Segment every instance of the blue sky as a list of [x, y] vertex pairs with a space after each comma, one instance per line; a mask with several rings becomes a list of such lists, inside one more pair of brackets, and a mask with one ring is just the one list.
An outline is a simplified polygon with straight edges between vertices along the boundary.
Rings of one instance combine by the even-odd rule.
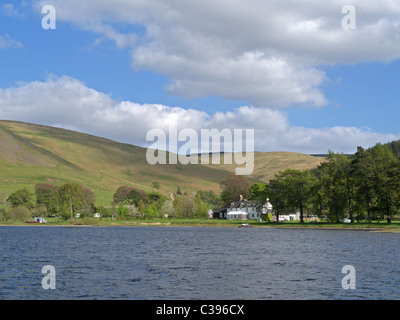
[[[366, 147], [400, 138], [398, 121], [400, 94], [400, 15], [394, 15], [400, 8], [397, 1], [387, 1], [375, 11], [373, 1], [353, 1], [357, 12], [357, 30], [340, 29], [342, 2], [331, 0], [323, 8], [316, 3], [300, 12], [290, 11], [292, 1], [284, 1], [273, 11], [282, 19], [282, 25], [264, 24], [267, 17], [257, 16], [261, 9], [250, 1], [235, 0], [227, 11], [218, 13], [215, 2], [205, 1], [201, 10], [194, 13], [201, 1], [191, 1], [192, 9], [173, 0], [162, 9], [159, 1], [150, 0], [144, 5], [139, 1], [115, 1], [112, 7], [105, 1], [72, 1], [5, 1], [0, 7], [0, 118], [32, 122], [69, 128], [129, 143], [145, 145], [145, 133], [150, 128], [167, 123], [173, 114], [181, 124], [198, 130], [213, 126], [218, 128], [253, 127], [256, 131], [256, 151], [292, 151], [308, 153], [325, 153], [329, 149], [339, 152], [354, 152], [358, 144]], [[51, 3], [56, 9], [57, 26], [55, 30], [42, 30], [40, 7]], [[74, 107], [86, 120], [62, 117], [69, 102], [59, 103], [67, 93], [75, 103]], [[132, 129], [117, 132], [116, 127], [125, 125], [127, 113], [131, 122], [142, 122], [136, 131]], [[112, 115], [95, 126], [88, 112]], [[142, 112], [163, 118], [159, 122], [139, 116]], [[270, 26], [286, 31], [277, 36]], [[47, 100], [41, 100], [42, 92], [46, 92]], [[52, 118], [45, 112], [52, 107]], [[271, 11], [267, 5], [265, 15]]]

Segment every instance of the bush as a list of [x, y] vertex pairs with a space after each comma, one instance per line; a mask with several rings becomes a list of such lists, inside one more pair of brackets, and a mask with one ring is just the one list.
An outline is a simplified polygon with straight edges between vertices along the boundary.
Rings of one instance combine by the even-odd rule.
[[158, 211], [156, 205], [152, 204], [146, 207], [144, 214], [146, 218], [157, 218], [159, 216]]
[[13, 220], [16, 221], [24, 221], [32, 218], [32, 212], [27, 208], [22, 206], [18, 206], [18, 207], [11, 208], [8, 212], [8, 217]]
[[120, 205], [120, 207], [118, 209], [118, 218], [123, 219], [124, 219], [128, 216], [130, 212], [129, 213], [129, 209], [122, 205]]

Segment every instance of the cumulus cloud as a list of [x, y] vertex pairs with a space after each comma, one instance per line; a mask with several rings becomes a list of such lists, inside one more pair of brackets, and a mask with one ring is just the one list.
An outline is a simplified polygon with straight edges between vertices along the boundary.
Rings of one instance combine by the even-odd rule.
[[368, 147], [380, 142], [388, 142], [393, 140], [400, 139], [400, 135], [384, 134], [368, 129], [364, 129], [353, 127], [335, 127], [320, 129], [299, 127], [291, 125], [285, 112], [274, 109], [243, 106], [232, 111], [210, 114], [192, 109], [186, 109], [156, 104], [140, 104], [130, 101], [116, 101], [109, 95], [88, 87], [81, 81], [67, 76], [59, 77], [50, 76], [45, 82], [36, 81], [25, 83], [20, 83], [14, 87], [0, 89], [0, 119], [16, 120], [60, 127], [79, 131], [131, 144], [148, 147], [152, 143], [146, 142], [147, 132], [152, 129], [162, 129], [167, 135], [170, 123], [177, 123], [178, 130], [189, 129], [194, 129], [200, 138], [201, 129], [228, 129], [232, 132], [236, 129], [254, 129], [255, 135], [255, 151], [293, 151], [307, 153], [325, 153], [330, 149], [336, 152], [354, 153], [358, 145]]
[[[38, 8], [45, 4], [53, 4], [57, 9], [57, 18], [114, 40], [119, 47], [130, 47], [132, 51], [132, 66], [136, 69], [149, 69], [167, 76], [172, 82], [167, 88], [170, 93], [186, 97], [216, 95], [229, 99], [239, 99], [259, 108], [286, 107], [294, 104], [321, 107], [329, 102], [320, 87], [328, 80], [322, 67], [334, 64], [348, 64], [370, 61], [390, 62], [400, 57], [400, 3], [396, 0], [353, 0], [352, 5], [356, 8], [357, 20], [356, 30], [343, 30], [340, 22], [343, 18], [342, 7], [349, 3], [344, 0], [309, 0], [300, 2], [293, 0], [268, 1], [234, 0], [189, 0], [185, 1], [177, 0], [166, 1], [160, 0], [117, 0], [113, 1], [103, 0], [36, 0]], [[125, 26], [144, 26], [144, 34], [137, 34]], [[122, 23], [125, 29], [117, 28]]]

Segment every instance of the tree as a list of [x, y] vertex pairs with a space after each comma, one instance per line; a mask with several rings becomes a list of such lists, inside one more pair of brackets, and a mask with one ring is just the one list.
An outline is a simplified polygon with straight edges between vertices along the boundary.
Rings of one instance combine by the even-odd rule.
[[119, 204], [133, 204], [137, 206], [140, 200], [145, 201], [146, 196], [146, 192], [142, 190], [127, 186], [120, 186], [116, 191], [114, 194], [113, 199], [113, 203], [114, 205]]
[[351, 164], [353, 177], [355, 177], [357, 181], [357, 190], [356, 192], [357, 200], [363, 203], [365, 208], [367, 212], [367, 221], [370, 222], [371, 220], [371, 208], [375, 196], [374, 193], [374, 184], [373, 161], [372, 156], [370, 152], [366, 152], [363, 148], [359, 146], [355, 154], [355, 158], [353, 159]]
[[43, 205], [46, 207], [47, 211], [53, 213], [53, 214], [57, 212], [59, 208], [58, 197], [58, 193], [59, 187], [51, 184], [41, 183], [35, 185], [36, 204], [40, 206]]
[[176, 216], [176, 217], [181, 218], [183, 217], [183, 205], [182, 196], [176, 196], [173, 202], [174, 208], [175, 208]]
[[153, 191], [146, 195], [145, 202], [148, 205], [153, 205], [158, 209], [156, 210], [160, 209], [166, 200], [168, 198], [159, 192]]
[[192, 198], [188, 196], [183, 196], [182, 199], [182, 213], [183, 217], [187, 218], [191, 218], [193, 217], [195, 212], [196, 206]]
[[138, 202], [138, 203], [137, 207], [139, 212], [140, 212], [140, 214], [144, 215], [146, 207], [144, 202], [141, 198]]
[[73, 218], [73, 214], [77, 208], [81, 205], [84, 199], [84, 193], [83, 188], [80, 184], [72, 183], [66, 183], [60, 187], [59, 192], [60, 201], [63, 206], [69, 209], [70, 213], [70, 217], [72, 221]]
[[130, 213], [128, 208], [121, 204], [118, 208], [117, 213], [119, 218], [123, 220], [130, 214], [128, 213]]
[[157, 217], [158, 217], [158, 210], [155, 204], [150, 204], [145, 208], [144, 215], [147, 218], [153, 219]]
[[196, 194], [195, 199], [194, 197], [195, 208], [195, 212], [194, 214], [196, 218], [204, 218], [208, 217], [208, 214], [209, 208], [201, 199], [200, 194]]
[[11, 206], [11, 207], [15, 208], [21, 206], [28, 207], [26, 208], [32, 209], [34, 206], [34, 199], [33, 201], [34, 196], [35, 195], [26, 188], [24, 188], [14, 192], [7, 198], [7, 202], [9, 202]]
[[[284, 199], [279, 199], [278, 204], [282, 206], [286, 210], [291, 207], [299, 209], [300, 213], [300, 223], [304, 223], [304, 211], [311, 197], [312, 193], [313, 186], [317, 183], [317, 178], [308, 170], [302, 171], [294, 169], [287, 169], [277, 174], [275, 177], [277, 188], [283, 198]], [[280, 198], [275, 192], [273, 196]], [[272, 206], [274, 204], [271, 202]]]
[[131, 205], [127, 205], [126, 207], [129, 211], [129, 216], [132, 217], [138, 217], [139, 215], [139, 210], [137, 206], [133, 204]]
[[252, 185], [249, 190], [250, 196], [250, 200], [256, 200], [259, 204], [260, 205], [264, 205], [267, 201], [268, 197], [268, 193], [269, 189], [268, 185], [264, 183], [256, 183]]
[[275, 214], [277, 224], [279, 221], [279, 215], [290, 212], [292, 208], [290, 206], [286, 194], [286, 190], [287, 186], [284, 180], [280, 179], [278, 175], [275, 175], [275, 178], [270, 180], [268, 187], [268, 197], [270, 202], [273, 207], [273, 211]]
[[205, 191], [199, 190], [201, 191], [197, 191], [196, 195], [199, 195], [201, 200], [206, 203], [213, 208], [213, 209], [222, 207], [223, 205], [222, 201], [220, 196], [216, 194], [211, 190]]
[[19, 221], [24, 221], [24, 220], [32, 218], [32, 216], [31, 209], [30, 211], [27, 207], [21, 206], [17, 206], [19, 207], [14, 207], [9, 210], [8, 214], [9, 218], [13, 219], [14, 221], [18, 220]]
[[161, 218], [170, 218], [175, 216], [176, 214], [176, 212], [173, 206], [173, 202], [170, 200], [166, 200], [163, 205], [159, 211], [159, 213]]
[[378, 143], [378, 144], [369, 150], [372, 156], [373, 161], [374, 193], [376, 197], [376, 211], [386, 217], [388, 223], [391, 223], [391, 218], [396, 211], [399, 203], [400, 187], [400, 180], [399, 161], [393, 154], [387, 145], [383, 145]]
[[219, 183], [222, 190], [221, 194], [221, 198], [224, 204], [227, 205], [233, 201], [238, 200], [242, 195], [244, 198], [248, 198], [250, 194], [249, 190], [251, 183], [246, 177], [233, 174], [231, 174]]
[[90, 189], [86, 187], [82, 187], [83, 194], [83, 198], [81, 203], [79, 207], [81, 207], [79, 209], [86, 214], [93, 214], [96, 210], [95, 204], [96, 202], [96, 197], [94, 193]]
[[350, 215], [352, 223], [353, 222], [352, 213], [352, 198], [350, 176], [350, 161], [344, 154], [336, 154], [330, 151], [329, 150], [329, 155], [326, 161], [323, 162], [318, 168], [320, 174], [318, 175], [320, 180], [318, 186], [321, 188], [325, 203], [328, 208], [329, 216], [339, 224], [341, 218], [343, 218], [346, 209]]

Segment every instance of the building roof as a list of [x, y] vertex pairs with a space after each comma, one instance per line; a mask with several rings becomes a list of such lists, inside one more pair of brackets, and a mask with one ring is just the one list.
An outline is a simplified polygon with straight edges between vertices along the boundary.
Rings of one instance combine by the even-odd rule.
[[258, 205], [257, 201], [255, 200], [240, 199], [240, 200], [233, 201], [228, 207], [231, 208], [236, 208], [249, 207], [253, 207]]
[[227, 210], [227, 208], [218, 208], [220, 209], [213, 210], [213, 213], [217, 213], [226, 212]]

